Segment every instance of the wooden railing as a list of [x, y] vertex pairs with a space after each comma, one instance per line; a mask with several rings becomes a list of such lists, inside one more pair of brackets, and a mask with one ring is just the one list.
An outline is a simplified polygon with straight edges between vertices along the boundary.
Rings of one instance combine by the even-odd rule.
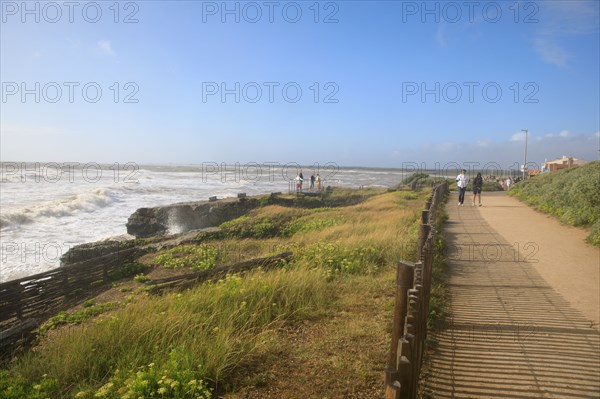
[[[109, 288], [112, 281], [122, 278], [127, 262], [132, 262], [146, 251], [139, 248], [126, 248], [85, 260], [85, 255], [76, 255], [76, 262], [50, 271], [0, 284], [0, 361], [8, 359], [16, 350], [26, 347], [35, 336], [35, 330], [47, 319], [60, 311], [65, 310]], [[291, 253], [287, 252], [274, 256], [248, 260], [232, 264], [222, 265], [215, 268], [148, 282], [151, 293], [158, 293], [166, 289], [179, 289], [193, 286], [209, 279], [220, 278], [227, 274], [239, 273], [259, 267], [267, 269], [279, 266], [281, 262], [290, 258]]]
[[27, 342], [34, 336], [33, 331], [47, 318], [105, 290], [108, 284], [115, 280], [120, 274], [125, 264], [140, 256], [140, 251], [136, 248], [112, 248], [110, 252], [91, 257], [79, 256], [73, 263], [45, 272], [0, 284], [0, 360], [8, 356], [18, 347]]
[[415, 263], [404, 261], [399, 262], [397, 266], [396, 289], [396, 302], [394, 307], [391, 346], [386, 373], [386, 386], [385, 395], [386, 399], [417, 399], [419, 377], [427, 333], [427, 324], [435, 244], [435, 225], [438, 208], [443, 202], [444, 196], [448, 191], [448, 182], [445, 181], [435, 186], [425, 208], [422, 212], [418, 243], [419, 261]]

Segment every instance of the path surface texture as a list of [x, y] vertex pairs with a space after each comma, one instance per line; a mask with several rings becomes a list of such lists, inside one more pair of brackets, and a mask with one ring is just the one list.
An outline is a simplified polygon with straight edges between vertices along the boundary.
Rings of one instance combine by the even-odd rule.
[[472, 207], [470, 197], [461, 208], [457, 206], [456, 194], [451, 195], [446, 207], [449, 218], [444, 228], [448, 246], [447, 258], [448, 284], [447, 317], [435, 335], [438, 344], [431, 358], [431, 367], [424, 383], [426, 392], [433, 398], [600, 398], [600, 334], [598, 328], [600, 303], [600, 250], [584, 242], [586, 232], [563, 225], [551, 217], [541, 214], [502, 192], [483, 194], [483, 207]]

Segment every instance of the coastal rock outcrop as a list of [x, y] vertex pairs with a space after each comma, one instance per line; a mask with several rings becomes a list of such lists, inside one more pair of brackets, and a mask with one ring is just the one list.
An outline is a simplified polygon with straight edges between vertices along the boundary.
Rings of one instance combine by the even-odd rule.
[[255, 198], [233, 198], [214, 201], [205, 201], [180, 203], [150, 208], [141, 208], [137, 210], [130, 216], [126, 225], [128, 233], [138, 238], [143, 238], [160, 235], [179, 233], [197, 229], [217, 226], [224, 222], [231, 220], [246, 214], [251, 210], [259, 206], [259, 200]]

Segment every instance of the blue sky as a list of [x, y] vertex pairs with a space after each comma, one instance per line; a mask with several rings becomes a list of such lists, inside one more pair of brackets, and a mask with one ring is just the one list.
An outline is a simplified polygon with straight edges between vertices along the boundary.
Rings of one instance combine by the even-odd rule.
[[600, 122], [600, 1], [567, 1], [521, 2], [441, 2], [369, 1], [227, 2], [169, 1], [100, 2], [33, 2], [1, 1], [1, 155], [3, 161], [161, 163], [186, 164], [208, 162], [297, 162], [303, 164], [334, 162], [343, 166], [401, 167], [403, 163], [495, 162], [506, 168], [523, 160], [524, 136], [520, 129], [528, 129], [528, 160], [538, 162], [566, 155], [592, 160], [599, 158]]

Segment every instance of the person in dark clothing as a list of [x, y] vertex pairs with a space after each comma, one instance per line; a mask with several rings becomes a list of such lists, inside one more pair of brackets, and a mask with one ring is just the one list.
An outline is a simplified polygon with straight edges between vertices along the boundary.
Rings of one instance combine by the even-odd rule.
[[478, 200], [478, 205], [482, 207], [481, 200], [481, 194], [483, 183], [483, 179], [480, 172], [479, 172], [473, 182], [473, 199], [472, 206], [475, 206], [476, 200], [477, 198]]
[[313, 173], [310, 177], [310, 190], [313, 190], [314, 189], [315, 177]]

